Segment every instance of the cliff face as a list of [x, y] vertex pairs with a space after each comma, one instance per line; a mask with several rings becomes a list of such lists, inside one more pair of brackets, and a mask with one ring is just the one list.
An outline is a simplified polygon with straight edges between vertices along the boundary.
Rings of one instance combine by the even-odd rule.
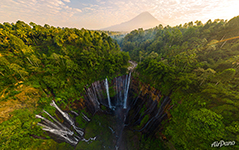
[[162, 140], [163, 139], [167, 138], [160, 132], [163, 130], [163, 126], [165, 126], [161, 123], [165, 120], [167, 120], [171, 117], [170, 110], [173, 106], [171, 103], [171, 99], [168, 97], [171, 95], [162, 95], [160, 90], [157, 89], [139, 81], [138, 78], [132, 77], [130, 89], [129, 94], [128, 102], [129, 104], [131, 100], [132, 101], [136, 104], [131, 105], [131, 109], [128, 114], [126, 123], [131, 125], [128, 125], [135, 129], [135, 131], [139, 131], [147, 135], [148, 136], [154, 136], [156, 135], [162, 137]]
[[[57, 108], [56, 114], [59, 121], [63, 123], [59, 127], [58, 125], [56, 130], [58, 130], [64, 127], [64, 131], [70, 135], [70, 139], [63, 137], [60, 132], [55, 132], [55, 130], [47, 130], [49, 129], [53, 129], [52, 123], [46, 119], [38, 115], [38, 118], [43, 119], [40, 125], [47, 126], [46, 130], [53, 139], [58, 142], [66, 142], [74, 146], [81, 147], [82, 141], [88, 141], [85, 137], [90, 137], [91, 140], [95, 140], [95, 137], [99, 137], [98, 141], [108, 145], [112, 148], [117, 146], [120, 150], [126, 149], [127, 146], [133, 143], [127, 143], [126, 138], [130, 139], [127, 134], [132, 134], [137, 139], [142, 136], [148, 137], [165, 139], [166, 138], [162, 133], [164, 126], [163, 122], [171, 117], [169, 111], [172, 107], [171, 104], [171, 99], [166, 95], [161, 95], [160, 91], [150, 86], [139, 81], [139, 79], [133, 76], [131, 78], [131, 72], [130, 74], [117, 77], [110, 81], [105, 80], [92, 83], [90, 87], [85, 87], [86, 93], [83, 99], [77, 100], [71, 103], [69, 107], [77, 109], [76, 112], [66, 109], [62, 109], [58, 108], [54, 101], [50, 105]], [[78, 132], [75, 136], [71, 134], [73, 129]], [[91, 119], [86, 119], [85, 113]], [[98, 143], [97, 148], [99, 148], [101, 144]], [[87, 112], [82, 109], [86, 108]], [[109, 140], [105, 143], [106, 138]], [[107, 137], [103, 137], [103, 135], [107, 135]], [[102, 130], [105, 132], [98, 132]], [[135, 141], [139, 143], [141, 141]]]

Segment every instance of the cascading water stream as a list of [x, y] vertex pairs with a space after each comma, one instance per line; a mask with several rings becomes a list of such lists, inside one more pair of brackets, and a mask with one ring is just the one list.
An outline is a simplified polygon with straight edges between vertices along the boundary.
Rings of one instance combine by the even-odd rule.
[[111, 102], [109, 94], [109, 90], [108, 81], [106, 77], [105, 82], [105, 84], [107, 95], [109, 108], [112, 109]]
[[[73, 118], [70, 117], [70, 115], [62, 111], [56, 104], [52, 99], [52, 103], [50, 105], [56, 108], [57, 110], [62, 116], [73, 128], [76, 132], [78, 134], [76, 134], [68, 128], [68, 127], [61, 123], [47, 112], [44, 109], [43, 112], [45, 113], [54, 121], [52, 122], [44, 117], [40, 116], [41, 115], [36, 115], [36, 118], [38, 118], [42, 120], [42, 123], [38, 123], [38, 125], [43, 127], [42, 129], [54, 135], [55, 136], [60, 140], [68, 143], [74, 146], [76, 146], [77, 145], [79, 141], [83, 141], [95, 140], [96, 138], [97, 137], [91, 138], [89, 140], [85, 140], [87, 139], [83, 138], [84, 132], [84, 130], [76, 126], [74, 121]], [[90, 120], [88, 117], [83, 114], [83, 116], [87, 121], [91, 121]], [[77, 114], [76, 111], [75, 113]]]
[[73, 118], [70, 117], [70, 115], [64, 112], [56, 105], [54, 101], [52, 101], [52, 103], [50, 105], [56, 108], [68, 122], [75, 130], [79, 135], [80, 133], [80, 136], [83, 136], [84, 134], [83, 129], [80, 128], [75, 126], [75, 121], [74, 123]]
[[129, 88], [130, 83], [131, 71], [129, 74], [128, 80], [125, 81], [129, 81], [127, 83], [127, 87], [125, 92], [124, 103], [124, 109], [128, 108], [127, 107], [127, 101]]
[[[162, 102], [158, 109], [158, 101], [153, 99], [148, 100], [147, 96], [140, 96], [143, 91], [137, 92], [136, 97], [132, 98], [132, 94], [130, 91], [131, 72], [127, 75], [117, 77], [110, 82], [106, 79], [102, 81], [97, 81], [91, 84], [91, 86], [85, 89], [85, 99], [88, 105], [88, 109], [94, 114], [97, 112], [101, 112], [105, 111], [112, 115], [116, 116], [116, 121], [117, 125], [113, 131], [113, 127], [107, 126], [112, 132], [116, 138], [115, 149], [125, 149], [121, 144], [124, 139], [122, 134], [125, 126], [132, 126], [139, 125], [143, 119], [146, 115], [150, 116], [149, 120], [147, 121], [141, 129], [133, 131], [140, 131], [146, 130], [153, 131], [167, 114], [164, 111], [165, 106], [169, 104], [171, 101], [169, 97], [165, 97]], [[37, 124], [43, 127], [43, 130], [48, 132], [56, 136], [60, 140], [68, 143], [75, 146], [81, 141], [87, 142], [91, 141], [96, 140], [96, 136], [87, 140], [84, 137], [85, 132], [84, 129], [77, 127], [75, 122], [73, 118], [67, 113], [63, 111], [58, 107], [54, 101], [52, 101], [51, 106], [55, 107], [64, 120], [65, 124], [60, 122], [44, 110], [42, 111], [50, 117], [53, 122], [37, 114], [36, 117], [42, 119], [42, 122]], [[76, 116], [81, 115], [86, 122], [89, 122], [93, 119], [89, 119], [83, 112], [79, 113], [72, 111], [70, 112]], [[110, 97], [110, 90], [111, 88], [115, 90], [116, 95], [114, 97]], [[71, 130], [66, 124], [67, 122], [75, 132], [71, 131]], [[143, 108], [143, 106], [147, 107], [144, 112], [140, 112]], [[104, 106], [108, 109], [101, 110], [102, 106]], [[147, 106], [145, 105], [147, 100]], [[131, 114], [129, 112], [132, 110]], [[100, 121], [99, 124], [100, 127]]]

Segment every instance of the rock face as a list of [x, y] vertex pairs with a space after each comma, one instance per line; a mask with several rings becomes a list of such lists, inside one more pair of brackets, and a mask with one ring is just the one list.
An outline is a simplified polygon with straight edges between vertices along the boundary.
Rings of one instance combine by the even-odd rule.
[[136, 29], [140, 28], [147, 29], [154, 27], [160, 24], [160, 21], [159, 21], [148, 12], [144, 12], [140, 14], [134, 18], [126, 22], [123, 22], [123, 23], [112, 26], [111, 26], [100, 30], [111, 31], [128, 31], [128, 32], [133, 30]]
[[[142, 83], [133, 75], [131, 79], [131, 72], [127, 75], [125, 75], [114, 78], [108, 85], [108, 80], [98, 81], [94, 82], [90, 87], [86, 88], [85, 100], [87, 109], [93, 116], [102, 113], [111, 115], [115, 118], [113, 123], [109, 124], [109, 128], [116, 137], [112, 137], [115, 149], [124, 150], [126, 141], [123, 133], [125, 128], [130, 129], [135, 132], [136, 131], [146, 135], [146, 137], [150, 136], [154, 136], [156, 132], [161, 131], [163, 128], [162, 120], [166, 120], [171, 116], [169, 111], [172, 107], [171, 102], [170, 95], [165, 96], [161, 95], [160, 91], [154, 88], [149, 85]], [[39, 115], [35, 116], [43, 120], [37, 125], [43, 126], [43, 130], [47, 131], [52, 138], [58, 142], [67, 142], [73, 146], [77, 146], [81, 140], [87, 142], [96, 140], [96, 137], [101, 135], [95, 133], [94, 138], [91, 137], [89, 140], [84, 139], [85, 129], [77, 126], [77, 122], [71, 115], [64, 111], [59, 108], [54, 101], [51, 104], [51, 106], [55, 107], [59, 113], [61, 117], [57, 118], [63, 118], [63, 123], [44, 111], [53, 121], [53, 122]], [[97, 126], [100, 130], [102, 120], [100, 120], [93, 126]], [[92, 121], [92, 118], [90, 119], [83, 115], [83, 119], [88, 122]], [[74, 115], [79, 116], [76, 112], [72, 111], [70, 113]], [[109, 90], [111, 87], [111, 93]]]

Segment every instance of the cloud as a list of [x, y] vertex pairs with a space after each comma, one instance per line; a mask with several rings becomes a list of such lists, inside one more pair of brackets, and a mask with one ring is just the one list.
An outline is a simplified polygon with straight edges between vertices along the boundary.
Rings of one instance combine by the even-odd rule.
[[70, 3], [70, 0], [62, 0], [65, 2]]
[[1, 0], [0, 2], [0, 6], [4, 6], [4, 8], [1, 8], [4, 13], [0, 16], [0, 20], [4, 22], [4, 21], [11, 22], [15, 22], [18, 20], [22, 20], [28, 22], [36, 22], [36, 23], [44, 25], [45, 23], [50, 24], [55, 26], [59, 26], [66, 25], [66, 22], [70, 20], [75, 14], [78, 14], [82, 12], [80, 9], [67, 6], [64, 2], [70, 2], [70, 0], [19, 0]]
[[145, 11], [149, 12], [161, 22], [172, 26], [192, 21], [199, 20], [205, 22], [209, 19], [215, 19], [219, 18], [226, 19], [239, 15], [239, 9], [237, 9], [239, 2], [238, 0], [119, 0], [115, 1], [109, 0], [82, 0], [78, 1], [62, 0], [0, 0], [0, 20], [5, 21], [14, 22], [19, 19], [27, 22], [31, 21], [42, 24], [47, 23], [56, 26], [68, 26], [81, 28], [82, 27], [93, 29], [98, 29], [128, 21], [139, 14]]
[[[87, 10], [91, 10], [89, 16], [98, 16], [99, 24], [103, 25], [108, 26], [124, 22], [129, 20], [141, 13], [141, 12], [148, 11], [156, 17], [160, 21], [163, 23], [168, 24], [172, 26], [186, 23], [187, 22], [199, 20], [205, 22], [210, 19], [218, 19], [216, 18], [224, 19], [231, 18], [234, 16], [239, 15], [239, 10], [235, 7], [239, 5], [239, 0], [196, 0], [198, 1], [192, 0], [120, 0], [114, 1], [106, 0], [104, 4], [101, 4], [102, 0], [97, 0], [99, 6], [95, 7], [87, 6]], [[100, 21], [102, 19], [105, 21]]]
[[76, 8], [73, 9], [78, 12], [82, 12], [80, 9]]

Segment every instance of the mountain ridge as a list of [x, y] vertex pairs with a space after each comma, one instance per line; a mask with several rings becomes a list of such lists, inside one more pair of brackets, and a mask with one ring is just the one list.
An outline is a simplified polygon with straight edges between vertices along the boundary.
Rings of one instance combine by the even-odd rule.
[[158, 20], [148, 12], [146, 11], [147, 12], [143, 12], [138, 15], [130, 20], [122, 23], [121, 24], [117, 24], [112, 26], [101, 29], [101, 30], [108, 31], [132, 31], [132, 30], [140, 28], [147, 29], [154, 27], [160, 24], [160, 21]]

